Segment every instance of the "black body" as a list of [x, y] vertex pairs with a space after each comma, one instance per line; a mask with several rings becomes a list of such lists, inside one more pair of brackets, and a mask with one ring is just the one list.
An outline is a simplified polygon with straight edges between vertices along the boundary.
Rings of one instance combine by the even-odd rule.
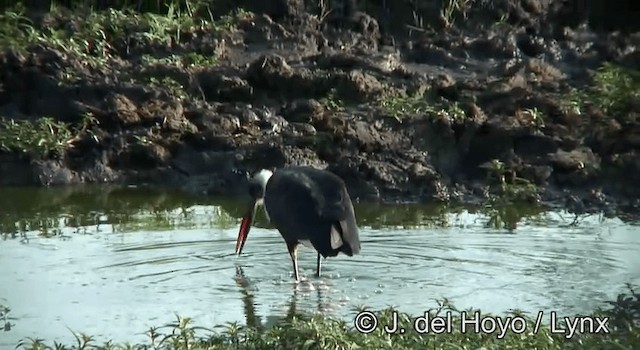
[[[341, 252], [349, 256], [360, 253], [359, 231], [356, 222], [353, 206], [343, 180], [331, 172], [310, 167], [288, 167], [276, 171], [267, 183], [264, 199], [264, 204], [271, 223], [277, 228], [288, 245], [296, 245], [305, 240], [309, 241], [317, 251], [324, 258], [337, 255]], [[331, 230], [335, 230], [340, 234], [343, 243], [341, 247], [331, 248]]]
[[341, 252], [349, 256], [360, 253], [359, 233], [352, 203], [344, 183], [338, 176], [328, 171], [302, 166], [279, 169], [269, 177], [264, 170], [256, 174], [249, 183], [249, 189], [252, 199], [242, 220], [236, 243], [236, 254], [241, 254], [252, 224], [258, 206], [262, 203], [271, 223], [276, 227], [285, 241], [292, 261], [296, 281], [299, 281], [297, 258], [297, 248], [299, 244], [309, 242], [317, 251], [317, 277], [321, 272], [321, 257], [336, 256]]

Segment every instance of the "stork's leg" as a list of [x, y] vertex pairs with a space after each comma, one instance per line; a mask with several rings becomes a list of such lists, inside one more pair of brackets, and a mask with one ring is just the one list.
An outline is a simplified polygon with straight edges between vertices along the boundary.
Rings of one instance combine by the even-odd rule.
[[287, 242], [287, 246], [293, 265], [295, 279], [298, 283], [299, 281], [299, 275], [297, 259], [297, 248], [298, 244], [297, 242], [291, 243]]
[[319, 277], [320, 277], [321, 273], [321, 255], [319, 252], [317, 255], [317, 271], [316, 276]]

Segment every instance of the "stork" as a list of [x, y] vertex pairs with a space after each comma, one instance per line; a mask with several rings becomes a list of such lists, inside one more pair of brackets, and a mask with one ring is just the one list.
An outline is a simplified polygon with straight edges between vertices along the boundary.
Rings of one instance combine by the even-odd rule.
[[295, 280], [300, 282], [297, 258], [297, 250], [299, 243], [317, 250], [317, 262], [316, 277], [321, 275], [321, 258], [334, 257], [341, 253], [352, 256], [360, 252], [359, 232], [352, 203], [343, 180], [331, 172], [306, 166], [294, 166], [279, 169], [274, 172], [264, 169], [257, 172], [249, 182], [249, 191], [251, 198], [248, 210], [242, 219], [236, 245], [236, 254], [240, 255], [246, 241], [258, 207], [263, 205], [267, 218], [280, 233], [286, 244], [293, 266]]

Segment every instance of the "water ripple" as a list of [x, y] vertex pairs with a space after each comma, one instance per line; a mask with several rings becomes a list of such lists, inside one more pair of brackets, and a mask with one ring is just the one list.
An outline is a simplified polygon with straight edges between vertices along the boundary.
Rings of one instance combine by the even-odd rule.
[[[172, 320], [174, 313], [191, 316], [199, 323], [212, 325], [232, 321], [269, 324], [295, 309], [353, 318], [352, 307], [363, 304], [377, 308], [394, 305], [405, 311], [418, 312], [435, 306], [434, 300], [449, 297], [458, 308], [478, 307], [490, 312], [501, 312], [516, 308], [531, 312], [541, 309], [570, 313], [587, 312], [597, 306], [602, 298], [615, 296], [625, 282], [640, 283], [640, 238], [633, 227], [611, 222], [560, 228], [549, 223], [542, 227], [526, 222], [513, 234], [485, 228], [473, 214], [457, 223], [464, 228], [428, 229], [361, 229], [362, 250], [360, 255], [349, 257], [342, 255], [324, 260], [322, 278], [315, 278], [316, 252], [306, 247], [300, 249], [299, 263], [304, 282], [297, 285], [292, 279], [292, 266], [285, 244], [276, 230], [254, 226], [240, 257], [234, 254], [237, 225], [224, 229], [139, 230], [135, 232], [106, 232], [87, 235], [73, 235], [73, 239], [31, 237], [26, 243], [11, 239], [1, 242], [0, 266], [12, 266], [3, 271], [0, 295], [12, 309], [16, 322], [12, 339], [32, 335], [60, 341], [67, 333], [66, 326], [78, 331], [118, 338], [129, 336], [133, 326], [138, 329]], [[203, 209], [201, 215], [215, 211]]]

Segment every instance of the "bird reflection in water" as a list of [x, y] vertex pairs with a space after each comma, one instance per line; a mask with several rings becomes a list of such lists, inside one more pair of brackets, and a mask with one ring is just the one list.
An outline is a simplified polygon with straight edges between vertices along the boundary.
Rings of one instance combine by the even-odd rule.
[[236, 265], [236, 273], [235, 280], [242, 294], [242, 299], [246, 325], [259, 331], [263, 331], [273, 327], [281, 323], [290, 321], [295, 317], [301, 317], [309, 314], [301, 312], [297, 309], [298, 299], [301, 295], [308, 294], [315, 291], [316, 297], [316, 311], [323, 314], [333, 309], [323, 302], [323, 293], [326, 289], [319, 286], [315, 287], [312, 283], [307, 281], [300, 283], [291, 283], [292, 289], [292, 294], [288, 303], [286, 315], [267, 315], [265, 323], [263, 325], [263, 318], [258, 315], [256, 311], [256, 304], [254, 292], [249, 279], [245, 275], [242, 267]]

